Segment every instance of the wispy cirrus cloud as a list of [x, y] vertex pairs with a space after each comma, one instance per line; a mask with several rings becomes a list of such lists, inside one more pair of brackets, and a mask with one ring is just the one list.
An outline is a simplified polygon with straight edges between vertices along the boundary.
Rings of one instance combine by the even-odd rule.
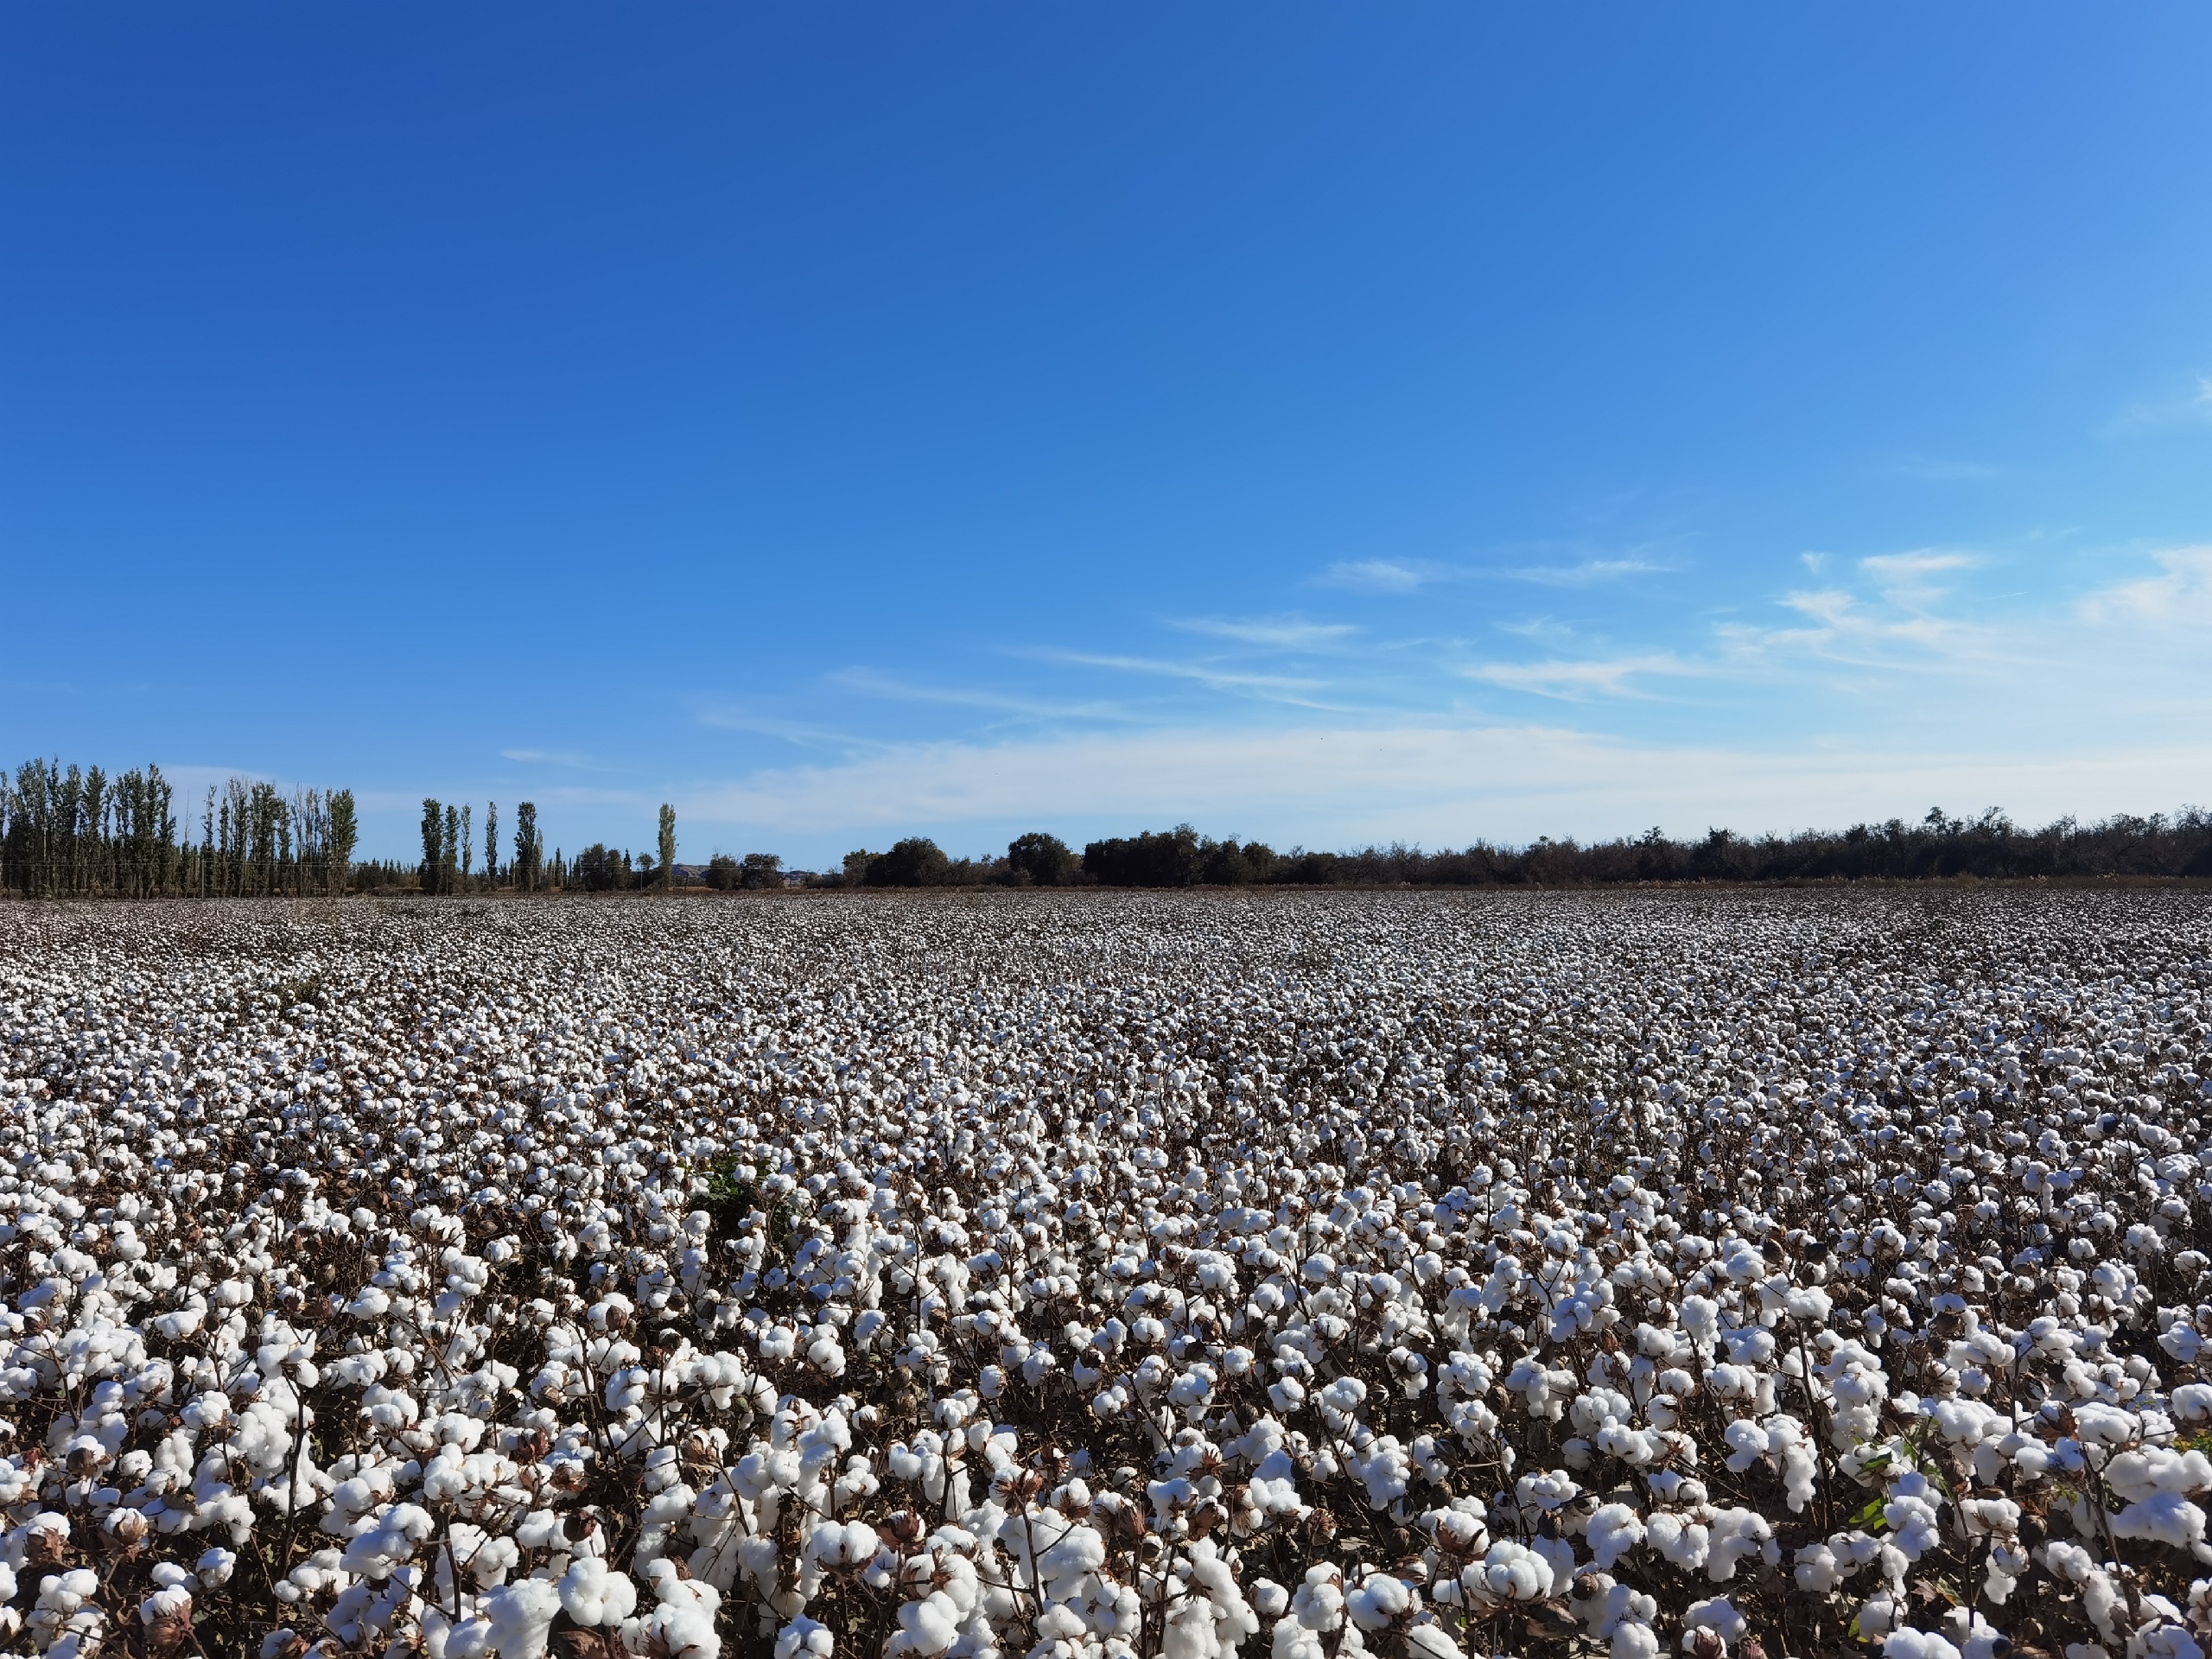
[[1469, 573], [1460, 568], [1427, 560], [1370, 559], [1337, 562], [1313, 580], [1319, 585], [1377, 594], [1407, 594], [1441, 583], [1465, 580]]
[[1123, 718], [1128, 710], [1109, 701], [1065, 702], [1030, 697], [989, 689], [921, 685], [866, 668], [855, 667], [831, 671], [825, 679], [842, 689], [886, 700], [978, 709], [1040, 719]]
[[988, 745], [955, 741], [907, 744], [841, 764], [768, 770], [674, 793], [683, 822], [744, 823], [790, 833], [970, 826], [1068, 829], [1232, 820], [1281, 844], [1349, 845], [1398, 838], [1457, 847], [1480, 836], [1522, 842], [1537, 836], [1619, 834], [1656, 821], [1678, 834], [1722, 823], [1751, 834], [1919, 813], [1929, 801], [1998, 802], [2031, 823], [2082, 810], [2171, 810], [2176, 777], [2201, 775], [2212, 760], [2212, 743], [2202, 740], [2075, 750], [2032, 744], [1999, 749], [1866, 742], [1850, 747], [1631, 741], [1554, 725], [1439, 723], [1333, 724], [1260, 732], [1214, 727]]
[[555, 766], [575, 769], [594, 769], [594, 764], [588, 756], [570, 751], [524, 747], [504, 748], [499, 753], [503, 759], [524, 764]]
[[2106, 424], [2107, 436], [2120, 436], [2134, 430], [2167, 426], [2212, 423], [2212, 376], [2200, 374], [2191, 377], [2192, 385], [2129, 404]]
[[1294, 615], [1248, 619], [1188, 618], [1171, 620], [1169, 626], [1182, 632], [1228, 639], [1244, 645], [1291, 651], [1309, 651], [1338, 645], [1361, 632], [1354, 625], [1316, 622]]
[[1325, 690], [1326, 682], [1307, 677], [1255, 673], [1205, 663], [1107, 653], [1093, 653], [1039, 647], [1018, 653], [1044, 661], [1186, 681], [1213, 690], [1258, 693], [1285, 697]]
[[1671, 573], [1680, 567], [1637, 557], [1589, 559], [1568, 565], [1536, 565], [1504, 569], [1498, 573], [1513, 580], [1548, 587], [1573, 588], [1589, 588], [1639, 575]]
[[1707, 666], [1667, 652], [1649, 652], [1603, 658], [1553, 658], [1530, 663], [1490, 663], [1462, 670], [1466, 677], [1510, 690], [1568, 701], [1578, 701], [1599, 696], [1618, 697], [1647, 696], [1633, 683], [1648, 677], [1700, 677], [1713, 671]]
[[1859, 570], [1888, 590], [1923, 589], [1930, 585], [1932, 578], [1948, 573], [1974, 568], [1983, 562], [1980, 555], [1953, 550], [1919, 550], [1895, 554], [1870, 556], [1857, 562]]
[[2088, 594], [2076, 605], [2077, 613], [2086, 620], [2096, 625], [2135, 624], [2160, 628], [2212, 622], [2212, 544], [2163, 550], [2152, 556], [2161, 573], [2119, 582]]
[[796, 721], [736, 706], [709, 704], [695, 709], [693, 717], [698, 725], [713, 729], [752, 734], [773, 738], [803, 748], [852, 753], [879, 750], [890, 747], [890, 741], [809, 721]]

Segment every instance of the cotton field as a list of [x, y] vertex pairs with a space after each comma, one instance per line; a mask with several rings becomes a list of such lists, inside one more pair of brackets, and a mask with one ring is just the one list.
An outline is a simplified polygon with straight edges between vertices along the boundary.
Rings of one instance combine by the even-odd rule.
[[1469, 1654], [2200, 1656], [2212, 1642], [2212, 1297], [2211, 902], [2196, 893], [1614, 895], [1000, 895], [393, 904], [353, 901], [0, 909], [1, 1630], [8, 1653], [711, 1659], [721, 1654], [1314, 1658]]

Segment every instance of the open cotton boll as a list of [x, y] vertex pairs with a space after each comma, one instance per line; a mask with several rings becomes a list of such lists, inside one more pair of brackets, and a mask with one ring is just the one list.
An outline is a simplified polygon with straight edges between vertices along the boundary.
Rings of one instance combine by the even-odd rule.
[[1369, 1575], [1345, 1599], [1346, 1612], [1361, 1630], [1374, 1633], [1385, 1629], [1417, 1606], [1416, 1592], [1402, 1580], [1380, 1573]]
[[949, 1652], [959, 1638], [960, 1611], [953, 1599], [943, 1591], [936, 1591], [919, 1599], [906, 1602], [898, 1611], [899, 1627], [886, 1644], [884, 1651], [889, 1659], [909, 1654], [927, 1659]]
[[1963, 1659], [1960, 1649], [1940, 1635], [1905, 1627], [1891, 1630], [1882, 1640], [1883, 1659]]
[[165, 1620], [188, 1619], [194, 1599], [188, 1591], [180, 1586], [172, 1586], [157, 1590], [141, 1602], [139, 1611], [142, 1622], [149, 1627]]
[[616, 1624], [632, 1615], [637, 1603], [636, 1586], [627, 1574], [613, 1571], [602, 1558], [586, 1556], [572, 1561], [557, 1585], [561, 1607], [575, 1623], [586, 1627]]
[[2203, 1548], [2206, 1537], [2206, 1516], [2201, 1507], [2176, 1491], [2160, 1491], [2127, 1504], [2110, 1522], [2114, 1537], [2149, 1540], [2194, 1552]]
[[[788, 1649], [1040, 1656], [1443, 1654], [1462, 1628], [1505, 1649], [1575, 1637], [1619, 1659], [1727, 1646], [1687, 1609], [1723, 1589], [1753, 1630], [1846, 1630], [1994, 1659], [1995, 1631], [1924, 1599], [1932, 1580], [2040, 1624], [2039, 1648], [2124, 1657], [2202, 1643], [2203, 1608], [2167, 1620], [2156, 1587], [2198, 1577], [2212, 1383], [2177, 1380], [2212, 1360], [2212, 1268], [2190, 1230], [2212, 1197], [2208, 935], [2185, 893], [1955, 895], [1942, 927], [1845, 895], [1646, 894], [1282, 897], [1264, 906], [1100, 890], [1070, 902], [725, 904], [189, 909], [0, 908], [0, 1239], [20, 1269], [0, 1321], [0, 1569], [22, 1584], [0, 1634], [24, 1651], [86, 1659], [158, 1592], [185, 1591], [205, 1617], [364, 1652], [493, 1659], [492, 1601], [535, 1582], [637, 1659], [704, 1659], [724, 1636]], [[236, 1557], [291, 1545], [275, 1596]], [[108, 1586], [67, 1611], [66, 1573], [90, 1565]], [[2131, 1575], [2108, 1563], [2099, 1489]], [[1878, 1516], [1816, 1539], [1802, 1521]], [[1321, 1576], [1263, 1584], [1268, 1560]]]
[[540, 1659], [546, 1650], [553, 1621], [563, 1607], [563, 1595], [556, 1586], [541, 1580], [527, 1579], [488, 1592], [479, 1604], [486, 1625], [489, 1647], [501, 1659]]
[[1645, 1524], [1631, 1505], [1617, 1502], [1602, 1505], [1591, 1515], [1586, 1536], [1592, 1555], [1592, 1565], [1598, 1572], [1610, 1572], [1623, 1555], [1643, 1542], [1646, 1534]]
[[1681, 1642], [1683, 1651], [1694, 1654], [1700, 1650], [1700, 1634], [1709, 1633], [1708, 1639], [1717, 1637], [1726, 1649], [1733, 1651], [1750, 1631], [1749, 1622], [1726, 1596], [1692, 1602], [1685, 1612], [1685, 1627]]
[[1554, 1592], [1555, 1576], [1552, 1560], [1542, 1552], [1513, 1541], [1501, 1541], [1492, 1544], [1481, 1560], [1464, 1571], [1461, 1580], [1477, 1602], [1483, 1604], [1534, 1601], [1545, 1599]]

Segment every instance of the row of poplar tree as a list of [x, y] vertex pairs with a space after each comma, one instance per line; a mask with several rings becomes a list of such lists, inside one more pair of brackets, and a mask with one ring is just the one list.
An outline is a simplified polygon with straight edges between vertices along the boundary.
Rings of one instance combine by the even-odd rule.
[[449, 893], [509, 885], [524, 892], [563, 886], [564, 872], [558, 854], [549, 864], [534, 804], [524, 801], [517, 809], [512, 861], [501, 866], [497, 802], [487, 802], [482, 839], [483, 863], [480, 877], [474, 864], [475, 842], [473, 832], [473, 804], [445, 803], [425, 797], [421, 823], [423, 857], [417, 874], [419, 889], [425, 893]]
[[205, 791], [195, 840], [189, 810], [156, 765], [111, 775], [99, 768], [32, 760], [10, 776], [0, 769], [0, 891], [30, 897], [219, 897], [322, 895], [412, 887], [425, 893], [447, 894], [509, 887], [521, 891], [664, 886], [675, 868], [674, 812], [660, 808], [659, 859], [642, 854], [634, 869], [629, 855], [594, 845], [569, 861], [556, 849], [550, 857], [531, 801], [516, 807], [511, 858], [502, 863], [498, 804], [486, 804], [479, 867], [473, 805], [423, 800], [422, 864], [354, 861], [359, 832], [354, 798], [349, 790], [282, 791], [266, 782], [236, 777]]
[[[481, 842], [483, 863], [479, 874], [472, 804], [453, 804], [425, 797], [420, 826], [423, 858], [415, 874], [417, 888], [424, 893], [447, 894], [510, 887], [521, 892], [576, 887], [589, 891], [669, 887], [676, 876], [676, 820], [673, 807], [664, 803], [658, 810], [658, 859], [652, 852], [636, 855], [595, 843], [569, 861], [556, 849], [549, 859], [533, 804], [525, 801], [518, 806], [511, 862], [501, 865], [498, 803], [487, 801]], [[397, 867], [377, 867], [376, 880], [397, 881]]]
[[264, 782], [235, 777], [205, 791], [196, 842], [189, 821], [182, 821], [172, 785], [154, 765], [111, 776], [101, 769], [35, 760], [19, 767], [11, 779], [0, 771], [0, 889], [34, 897], [318, 895], [346, 891], [359, 833], [351, 791], [279, 790]]

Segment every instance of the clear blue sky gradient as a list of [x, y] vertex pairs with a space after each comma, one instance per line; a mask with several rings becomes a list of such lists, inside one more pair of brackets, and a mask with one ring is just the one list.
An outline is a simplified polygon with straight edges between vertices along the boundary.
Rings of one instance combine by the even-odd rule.
[[367, 851], [405, 855], [420, 796], [538, 802], [551, 841], [650, 843], [656, 802], [677, 803], [684, 857], [769, 849], [805, 865], [917, 830], [973, 852], [1034, 826], [1082, 838], [1173, 822], [1306, 845], [1798, 825], [2000, 804], [2024, 817], [2169, 809], [2212, 789], [2212, 14], [2202, 8], [853, 5], [832, 7], [13, 7], [0, 20], [0, 738], [10, 762], [33, 754], [351, 786], [369, 804]]

